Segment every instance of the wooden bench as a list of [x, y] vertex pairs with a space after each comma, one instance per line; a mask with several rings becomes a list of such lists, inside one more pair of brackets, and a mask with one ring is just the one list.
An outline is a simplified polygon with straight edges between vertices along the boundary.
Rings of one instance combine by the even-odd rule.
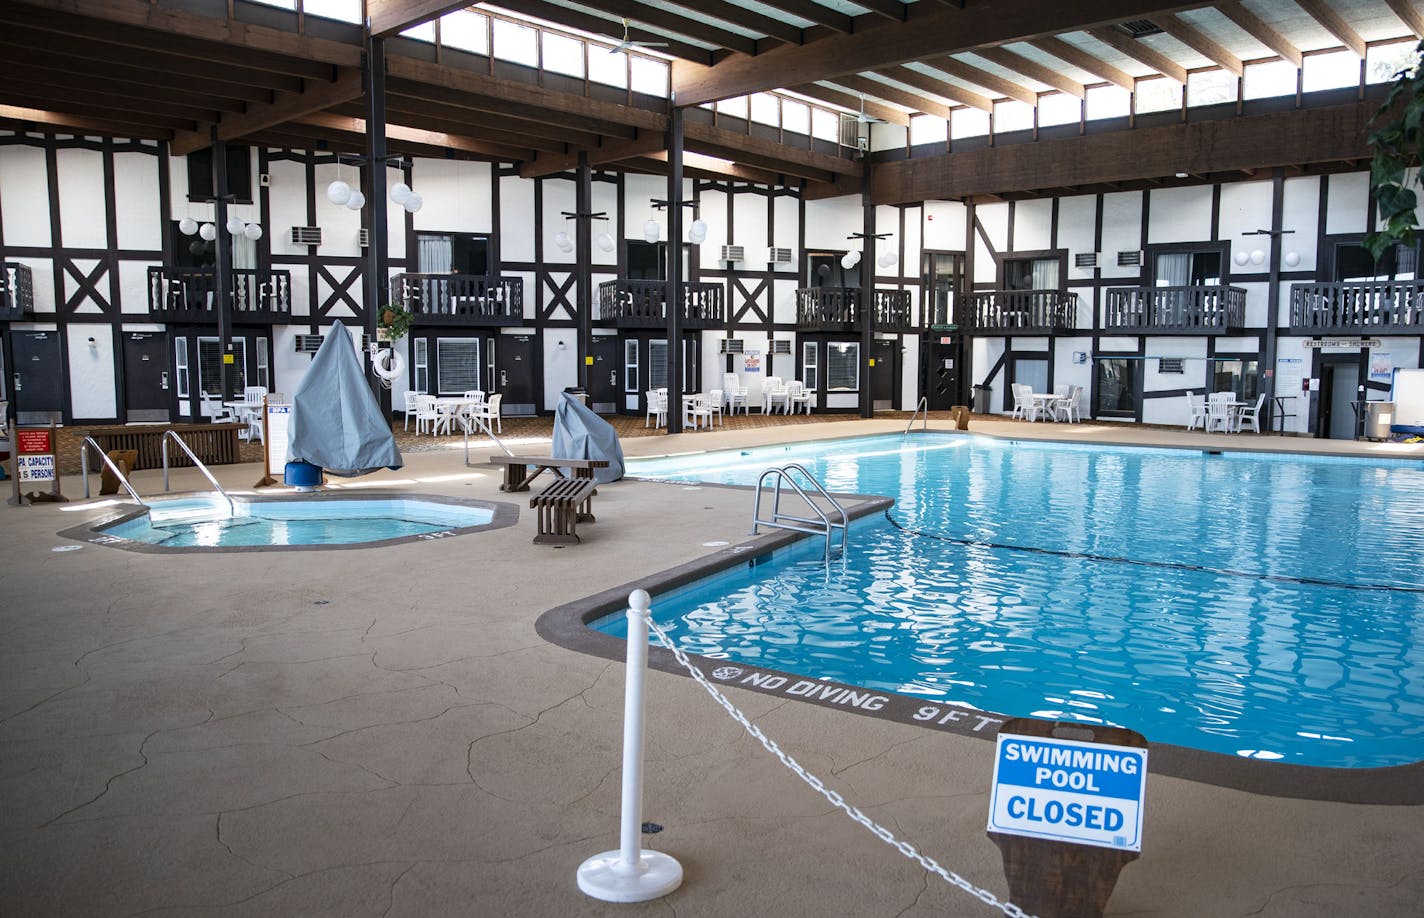
[[491, 464], [504, 466], [504, 479], [499, 489], [508, 492], [526, 491], [530, 489], [530, 483], [547, 469], [558, 469], [571, 470], [573, 480], [593, 480], [593, 469], [608, 467], [608, 460], [586, 459], [569, 459], [546, 456], [520, 456], [496, 455], [488, 457]]
[[595, 518], [591, 512], [591, 497], [595, 492], [595, 482], [591, 477], [557, 479], [541, 492], [530, 499], [530, 508], [537, 508], [538, 533], [532, 541], [536, 544], [574, 544], [580, 541], [576, 531], [576, 523], [581, 522], [594, 522]]

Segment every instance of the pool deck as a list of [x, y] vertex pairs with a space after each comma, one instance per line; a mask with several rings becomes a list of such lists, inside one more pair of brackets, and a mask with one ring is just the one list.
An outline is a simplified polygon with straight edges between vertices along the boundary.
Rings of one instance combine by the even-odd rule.
[[[520, 521], [499, 530], [377, 548], [228, 554], [143, 554], [55, 535], [108, 511], [83, 505], [78, 477], [64, 480], [71, 505], [0, 506], [5, 542], [0, 581], [0, 909], [7, 916], [247, 915], [416, 916], [752, 915], [894, 917], [998, 913], [911, 862], [827, 803], [763, 749], [689, 678], [650, 671], [644, 819], [664, 827], [650, 842], [682, 862], [684, 885], [662, 901], [614, 906], [584, 897], [574, 879], [582, 860], [617, 846], [624, 673], [620, 665], [544, 641], [533, 626], [545, 611], [593, 593], [650, 583], [658, 572], [749, 542], [750, 496], [743, 490], [627, 481], [601, 486], [581, 546], [535, 546], [528, 495], [501, 494], [499, 468], [464, 466], [459, 449], [407, 453], [405, 469], [368, 476], [359, 484], [515, 504]], [[1424, 807], [1289, 800], [1156, 775], [1149, 778], [1143, 855], [1124, 869], [1106, 914], [1169, 916], [1417, 916], [1424, 897]], [[733, 688], [726, 692], [768, 735], [847, 800], [951, 870], [1002, 898], [1007, 892], [999, 850], [984, 835], [993, 743]], [[973, 432], [999, 436], [1214, 449], [1255, 448], [1424, 459], [1424, 447], [1249, 435], [1226, 436], [1106, 424], [1038, 424], [974, 418]], [[654, 455], [904, 430], [905, 417], [623, 440], [626, 455]], [[227, 488], [251, 488], [261, 468], [245, 464], [214, 469]], [[143, 495], [161, 492], [161, 472], [137, 472], [134, 483]], [[173, 489], [200, 489], [197, 472], [180, 470]], [[546, 453], [548, 440], [510, 443], [519, 453]]]

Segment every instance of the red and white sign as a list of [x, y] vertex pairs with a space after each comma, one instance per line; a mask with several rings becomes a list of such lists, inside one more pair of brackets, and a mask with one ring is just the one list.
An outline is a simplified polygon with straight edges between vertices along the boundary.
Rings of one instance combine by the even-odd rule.
[[53, 445], [51, 439], [51, 430], [18, 430], [16, 434], [17, 454], [46, 454], [53, 453]]

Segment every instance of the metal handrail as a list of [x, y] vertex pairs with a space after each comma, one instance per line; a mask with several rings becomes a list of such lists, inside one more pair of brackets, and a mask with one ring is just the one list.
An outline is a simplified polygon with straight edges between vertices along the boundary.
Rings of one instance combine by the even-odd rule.
[[161, 440], [161, 447], [163, 467], [163, 485], [165, 493], [169, 491], [169, 479], [168, 442], [170, 438], [177, 442], [189, 458], [228, 503], [230, 516], [236, 516], [235, 504], [232, 498], [217, 481], [206, 466], [174, 430], [166, 430]]
[[[826, 540], [825, 559], [829, 563], [834, 529], [840, 529], [842, 538], [841, 545], [842, 552], [846, 550], [848, 535], [848, 515], [843, 507], [803, 465], [792, 463], [784, 466], [765, 470], [758, 479], [754, 503], [752, 535], [758, 534], [758, 526], [765, 526], [813, 534], [823, 534]], [[802, 517], [780, 512], [780, 502], [783, 482], [789, 483], [806, 504], [816, 513], [816, 518]], [[794, 471], [799, 472], [819, 495], [839, 514], [840, 522], [833, 521], [825, 512], [789, 474]], [[775, 480], [770, 520], [762, 520], [760, 513], [763, 486], [769, 477]]]
[[914, 422], [915, 418], [920, 416], [921, 408], [924, 408], [923, 419], [923, 430], [927, 431], [928, 413], [927, 396], [922, 396], [917, 404], [913, 414], [902, 435], [907, 435], [912, 427]]
[[82, 476], [84, 480], [84, 498], [88, 499], [90, 495], [89, 480], [88, 447], [92, 446], [102, 461], [114, 474], [135, 502], [143, 506], [148, 506], [145, 501], [141, 498], [123, 473], [91, 436], [85, 436], [81, 442], [81, 462]]
[[[485, 418], [476, 416], [472, 418], [485, 433], [506, 455], [511, 456], [515, 455], [511, 449], [498, 437], [494, 434]], [[469, 459], [469, 436], [470, 432], [468, 424], [463, 424], [465, 463], [467, 467], [471, 466]]]

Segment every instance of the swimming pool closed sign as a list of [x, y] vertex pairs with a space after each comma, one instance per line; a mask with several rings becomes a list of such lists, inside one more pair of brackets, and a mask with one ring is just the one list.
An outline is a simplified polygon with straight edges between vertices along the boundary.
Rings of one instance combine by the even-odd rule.
[[988, 831], [1140, 852], [1147, 749], [1141, 748], [999, 733], [988, 826]]

